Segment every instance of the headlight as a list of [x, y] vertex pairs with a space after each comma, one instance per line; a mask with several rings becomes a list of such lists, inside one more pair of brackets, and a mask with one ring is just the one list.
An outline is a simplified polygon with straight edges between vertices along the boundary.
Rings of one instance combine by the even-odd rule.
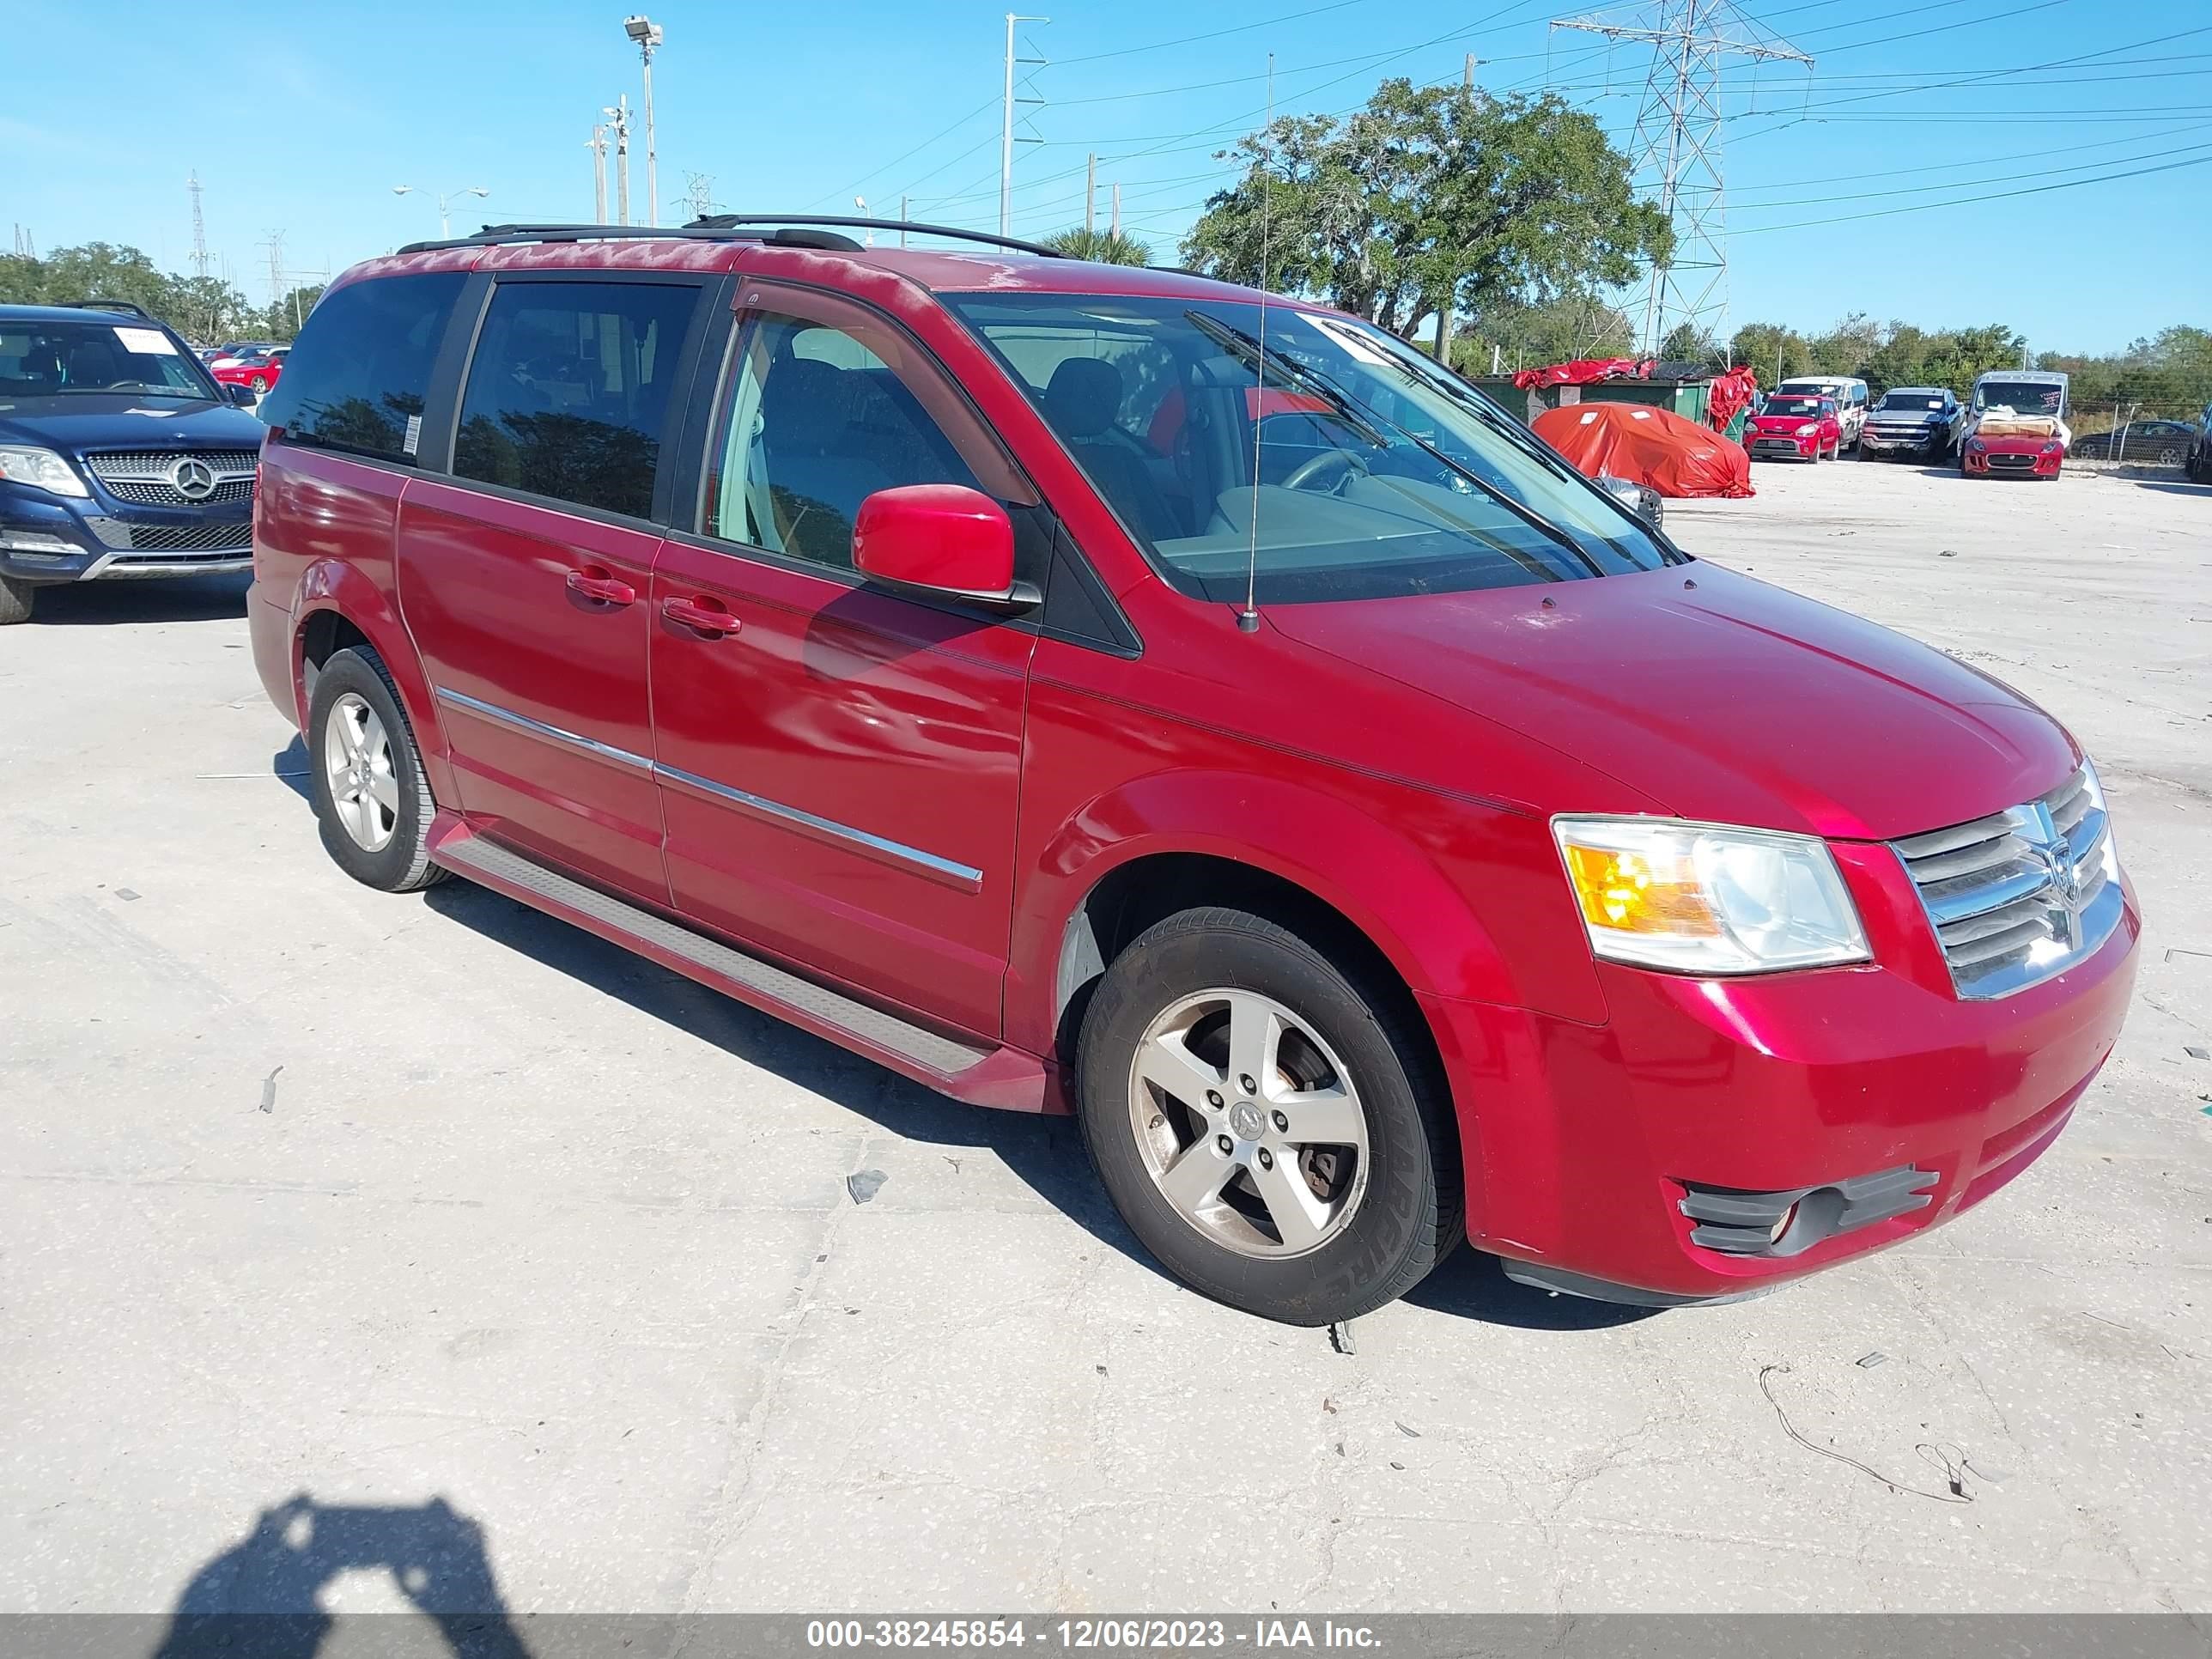
[[1816, 838], [1654, 818], [1560, 817], [1553, 825], [1594, 953], [1613, 960], [1693, 975], [1745, 974], [1867, 960], [1870, 952], [1857, 915], [1826, 845]]
[[1819, 429], [1816, 422], [1804, 422], [1795, 428], [1795, 435], [1801, 437], [1815, 434]]
[[1966, 447], [1969, 452], [1978, 453], [1984, 453], [1986, 449], [1986, 443], [1978, 436], [1969, 440]]
[[83, 481], [60, 455], [46, 448], [21, 446], [0, 446], [0, 479], [36, 487], [60, 495], [83, 497], [89, 494]]

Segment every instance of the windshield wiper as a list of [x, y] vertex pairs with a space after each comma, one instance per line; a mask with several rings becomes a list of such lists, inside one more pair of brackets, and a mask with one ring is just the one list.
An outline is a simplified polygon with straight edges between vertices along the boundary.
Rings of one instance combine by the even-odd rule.
[[[1252, 353], [1327, 402], [1364, 437], [1387, 451], [1390, 441], [1368, 420], [1379, 421], [1560, 547], [1595, 577], [1604, 574], [1597, 562], [1570, 533], [1542, 514], [1493, 484], [1435, 445], [1378, 412], [1365, 408], [1313, 368], [1234, 328], [1193, 311], [1189, 319], [1233, 353], [1250, 362]], [[1549, 580], [1565, 580], [1561, 575], [1530, 564], [1528, 568]]]
[[82, 395], [152, 395], [188, 398], [203, 398], [205, 393], [166, 386], [156, 386], [143, 382], [122, 382], [99, 386], [67, 386], [51, 389], [52, 394]]

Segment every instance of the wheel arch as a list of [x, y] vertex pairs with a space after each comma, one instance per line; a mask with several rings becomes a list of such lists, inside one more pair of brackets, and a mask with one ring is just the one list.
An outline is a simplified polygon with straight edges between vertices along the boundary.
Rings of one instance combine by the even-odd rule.
[[353, 564], [330, 558], [312, 565], [301, 577], [293, 615], [292, 672], [301, 728], [304, 732], [315, 676], [331, 653], [352, 646], [367, 646], [383, 662], [398, 692], [434, 795], [450, 804], [455, 798], [446, 739], [434, 696], [404, 624], [377, 584]]

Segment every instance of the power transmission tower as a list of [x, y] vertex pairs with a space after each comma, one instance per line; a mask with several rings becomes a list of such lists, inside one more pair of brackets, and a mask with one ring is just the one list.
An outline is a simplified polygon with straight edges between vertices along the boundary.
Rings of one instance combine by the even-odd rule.
[[[1017, 104], [1042, 104], [1047, 100], [1036, 97], [1016, 97], [1016, 70], [1018, 63], [1042, 65], [1049, 60], [1041, 58], [1018, 58], [1016, 54], [1016, 27], [1022, 21], [1049, 23], [1049, 17], [1010, 13], [1006, 15], [1005, 76], [999, 219], [999, 233], [1002, 237], [1010, 234], [1013, 150], [1016, 141], [1015, 128]], [[1024, 137], [1021, 142], [1041, 143], [1041, 139]]]
[[686, 187], [685, 201], [693, 219], [702, 218], [714, 212], [717, 205], [714, 198], [714, 180], [712, 175], [687, 170], [685, 173]]
[[1632, 18], [1554, 19], [1550, 27], [1598, 33], [1610, 41], [1649, 44], [1654, 54], [1629, 151], [1632, 177], [1665, 213], [1674, 232], [1674, 250], [1668, 261], [1652, 269], [1644, 306], [1644, 349], [1656, 356], [1665, 338], [1685, 322], [1704, 331], [1723, 318], [1727, 302], [1723, 142], [1725, 71], [1730, 60], [1793, 62], [1810, 69], [1813, 60], [1742, 15], [1732, 0], [1655, 0]]
[[261, 246], [266, 250], [268, 260], [267, 267], [270, 296], [270, 304], [272, 313], [283, 297], [285, 283], [283, 249], [285, 233], [283, 229], [270, 229], [265, 232], [267, 239]]
[[191, 203], [192, 230], [192, 262], [196, 276], [204, 279], [208, 273], [209, 257], [205, 238], [202, 200], [202, 186], [194, 168], [188, 179], [188, 190]]

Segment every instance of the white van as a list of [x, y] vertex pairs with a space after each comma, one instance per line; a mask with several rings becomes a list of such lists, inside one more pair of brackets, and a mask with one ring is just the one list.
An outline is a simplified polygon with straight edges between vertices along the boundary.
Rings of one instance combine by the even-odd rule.
[[1771, 390], [1778, 395], [1826, 396], [1833, 399], [1837, 404], [1843, 447], [1856, 450], [1865, 424], [1870, 403], [1868, 384], [1862, 379], [1836, 376], [1807, 375], [1784, 379]]

